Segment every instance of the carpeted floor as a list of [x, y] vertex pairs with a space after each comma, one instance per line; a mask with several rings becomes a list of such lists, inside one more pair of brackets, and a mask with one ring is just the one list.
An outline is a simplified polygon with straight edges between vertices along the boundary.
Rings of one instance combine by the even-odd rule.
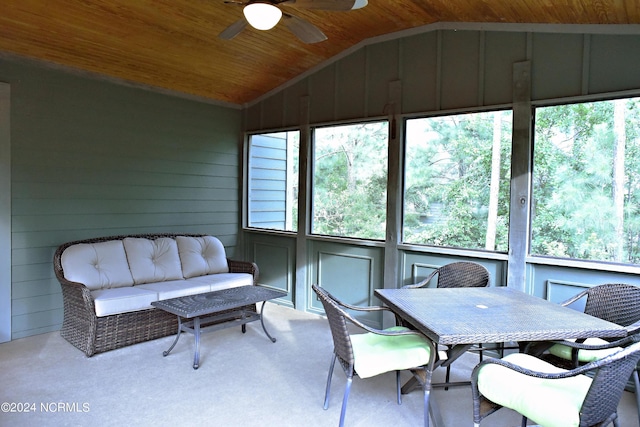
[[[337, 426], [345, 380], [341, 369], [336, 366], [329, 409], [325, 411], [322, 406], [327, 371], [331, 356], [332, 344], [327, 321], [322, 317], [267, 303], [265, 310], [265, 323], [277, 342], [272, 344], [264, 334], [259, 322], [248, 324], [246, 334], [242, 334], [239, 327], [204, 334], [201, 343], [201, 367], [193, 370], [193, 337], [185, 334], [168, 357], [161, 356], [174, 339], [169, 337], [97, 355], [89, 358], [61, 338], [58, 332], [24, 338], [0, 345], [0, 426], [225, 426]], [[398, 427], [422, 425], [422, 394], [417, 391], [404, 396], [400, 407], [395, 400], [394, 374], [390, 373], [364, 380], [355, 378], [348, 406], [346, 425], [355, 427], [388, 426]], [[472, 403], [469, 387], [446, 390], [438, 389], [431, 393], [440, 408], [446, 425], [452, 427], [472, 426]], [[638, 427], [634, 394], [625, 392], [620, 408], [621, 427]], [[482, 427], [520, 426], [520, 416], [503, 409], [483, 422]], [[468, 379], [470, 371], [477, 361], [477, 356], [466, 355], [454, 364], [453, 375], [459, 379]], [[442, 372], [436, 372], [436, 380], [442, 380]]]

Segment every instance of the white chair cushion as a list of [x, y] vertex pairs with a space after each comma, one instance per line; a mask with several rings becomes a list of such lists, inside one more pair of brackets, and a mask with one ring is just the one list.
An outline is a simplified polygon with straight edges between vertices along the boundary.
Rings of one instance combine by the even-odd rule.
[[[425, 338], [419, 335], [387, 336], [371, 333], [350, 335], [355, 361], [355, 370], [359, 377], [366, 378], [390, 371], [401, 370], [422, 366], [429, 362], [430, 348]], [[385, 330], [390, 331], [401, 331], [410, 329], [402, 327], [394, 327]]]
[[[601, 359], [623, 349], [620, 347], [615, 347], [608, 349], [593, 350], [581, 349], [578, 352], [578, 362], [587, 363]], [[549, 350], [549, 352], [557, 357], [567, 360], [572, 360], [572, 348], [561, 344], [554, 344]], [[584, 341], [584, 344], [593, 345], [601, 345], [608, 344], [608, 342], [600, 338], [589, 338]]]
[[186, 281], [208, 286], [211, 291], [231, 288], [249, 285], [253, 285], [253, 275], [246, 273], [217, 273], [219, 274], [208, 275], [190, 278]]
[[182, 270], [184, 278], [188, 278], [210, 274], [221, 273], [226, 273], [229, 271], [224, 247], [218, 239], [212, 236], [195, 237], [177, 236], [176, 240], [182, 265]]
[[134, 282], [130, 272], [123, 244], [119, 239], [100, 243], [83, 243], [70, 246], [62, 253], [61, 262], [65, 278], [71, 281], [82, 283], [87, 286], [90, 290], [105, 289], [128, 286], [132, 286]]
[[99, 317], [122, 313], [135, 311], [152, 308], [151, 302], [157, 301], [157, 293], [149, 290], [141, 289], [137, 286], [126, 287], [109, 289], [97, 290], [90, 292], [94, 298], [96, 314]]
[[159, 238], [154, 240], [143, 238], [125, 238], [123, 242], [132, 276], [134, 280], [135, 284], [140, 284], [182, 279], [182, 270], [176, 241], [171, 238]]
[[207, 284], [201, 284], [182, 279], [183, 280], [177, 280], [154, 283], [149, 283], [135, 286], [139, 288], [155, 292], [158, 300], [162, 300], [201, 293], [209, 292], [211, 287]]
[[[513, 409], [525, 416], [537, 424], [547, 427], [578, 427], [580, 422], [579, 415], [580, 409], [591, 384], [591, 379], [584, 375], [555, 380], [544, 379], [528, 376], [495, 364], [489, 364], [482, 367], [478, 375], [478, 390], [489, 400], [505, 407]], [[566, 371], [527, 354], [515, 353], [506, 356], [502, 359], [531, 370], [548, 373], [556, 373]]]

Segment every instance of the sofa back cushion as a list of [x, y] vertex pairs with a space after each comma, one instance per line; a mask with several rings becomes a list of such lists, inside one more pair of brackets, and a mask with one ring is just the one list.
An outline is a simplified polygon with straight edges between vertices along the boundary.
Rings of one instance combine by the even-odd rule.
[[178, 252], [178, 248], [175, 240], [171, 238], [145, 239], [147, 238], [125, 238], [123, 242], [131, 273], [135, 284], [140, 284], [183, 279], [180, 258]]
[[176, 236], [176, 240], [182, 267], [183, 278], [187, 278], [209, 274], [226, 273], [229, 271], [224, 247], [218, 239], [212, 236], [195, 237], [181, 236]]
[[82, 283], [92, 290], [132, 286], [135, 282], [130, 272], [122, 240], [104, 242], [94, 243], [83, 243], [70, 246], [62, 253], [61, 262], [65, 278], [71, 281]]

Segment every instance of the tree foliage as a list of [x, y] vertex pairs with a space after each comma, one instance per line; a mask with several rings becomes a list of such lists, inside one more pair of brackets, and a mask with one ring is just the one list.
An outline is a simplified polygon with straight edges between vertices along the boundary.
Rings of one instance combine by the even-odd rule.
[[318, 234], [384, 240], [386, 228], [386, 196], [388, 141], [388, 122], [376, 122], [316, 129], [314, 141], [313, 204], [313, 233]]
[[[511, 119], [511, 112], [489, 112], [409, 120], [407, 124], [405, 182], [404, 241], [414, 243], [476, 249], [485, 249], [488, 225], [491, 220], [495, 225], [495, 246], [491, 250], [507, 251], [508, 233]], [[492, 152], [495, 114], [500, 120], [500, 162], [496, 171], [492, 167]], [[496, 216], [489, 218], [491, 174], [498, 174], [498, 203]]]
[[[640, 105], [638, 99], [625, 100], [623, 107], [624, 128], [616, 130], [614, 123], [614, 110], [616, 101], [607, 101], [538, 108], [536, 112], [533, 186], [534, 202], [532, 229], [531, 253], [557, 257], [617, 262], [637, 263], [639, 258], [638, 239], [640, 227], [638, 215], [640, 171], [640, 142], [638, 137], [640, 128]], [[618, 201], [614, 200], [615, 186], [614, 171], [617, 167], [623, 170], [624, 182], [620, 183], [624, 195]], [[625, 156], [620, 160], [615, 160], [614, 155], [617, 139], [622, 136]]]
[[[534, 167], [532, 178], [533, 196], [530, 253], [536, 255], [638, 264], [640, 260], [640, 98], [584, 103], [535, 108]], [[406, 243], [501, 251], [508, 251], [511, 160], [512, 114], [509, 110], [492, 112], [461, 114], [407, 120], [405, 129], [403, 239]], [[386, 121], [315, 129], [313, 175], [313, 233], [381, 240], [385, 238], [388, 131]]]

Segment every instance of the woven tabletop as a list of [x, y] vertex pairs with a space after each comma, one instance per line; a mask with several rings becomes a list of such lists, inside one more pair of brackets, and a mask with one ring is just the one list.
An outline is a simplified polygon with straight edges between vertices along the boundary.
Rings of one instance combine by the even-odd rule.
[[377, 296], [396, 313], [437, 343], [446, 345], [527, 341], [540, 341], [579, 338], [600, 337], [621, 337], [627, 333], [621, 326], [507, 287], [490, 287], [488, 288], [432, 288], [410, 289], [379, 289], [375, 291]]
[[156, 307], [176, 315], [186, 318], [191, 318], [215, 313], [227, 310], [238, 308], [259, 302], [286, 296], [286, 292], [255, 285], [248, 285], [239, 287], [204, 293], [175, 298], [153, 302], [151, 304]]

